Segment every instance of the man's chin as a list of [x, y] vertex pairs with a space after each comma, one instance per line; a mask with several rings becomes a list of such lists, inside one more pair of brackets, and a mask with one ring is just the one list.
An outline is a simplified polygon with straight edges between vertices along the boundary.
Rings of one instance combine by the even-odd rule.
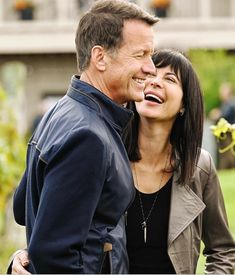
[[135, 98], [133, 100], [137, 102], [140, 102], [144, 100], [144, 92], [143, 91], [141, 92], [135, 93]]

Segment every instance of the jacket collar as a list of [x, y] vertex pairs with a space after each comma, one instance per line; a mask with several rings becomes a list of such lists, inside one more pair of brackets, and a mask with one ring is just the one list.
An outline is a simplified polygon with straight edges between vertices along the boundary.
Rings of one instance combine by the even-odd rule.
[[205, 205], [201, 199], [196, 195], [190, 187], [188, 183], [183, 186], [177, 183], [177, 179], [179, 175], [179, 171], [174, 173], [172, 185], [171, 203], [170, 210], [169, 226], [168, 239], [168, 248], [172, 243], [182, 232], [204, 209]]
[[71, 80], [71, 83], [68, 90], [67, 95], [83, 104], [87, 105], [102, 115], [103, 115], [104, 119], [109, 121], [113, 126], [115, 128], [121, 132], [127, 125], [133, 115], [133, 112], [127, 109], [121, 105], [119, 105], [112, 100], [103, 93], [94, 87], [87, 83], [79, 79], [79, 76], [74, 75]]

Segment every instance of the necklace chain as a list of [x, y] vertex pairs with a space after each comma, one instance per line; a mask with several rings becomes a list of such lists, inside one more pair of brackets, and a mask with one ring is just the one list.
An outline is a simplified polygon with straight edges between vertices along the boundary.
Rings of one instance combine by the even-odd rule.
[[141, 224], [141, 226], [144, 231], [144, 241], [146, 244], [147, 234], [147, 221], [148, 221], [153, 210], [155, 206], [162, 183], [166, 168], [168, 160], [169, 154], [169, 152], [168, 152], [165, 163], [164, 169], [161, 174], [161, 178], [159, 182], [158, 190], [157, 191], [154, 200], [150, 209], [147, 215], [148, 216], [145, 216], [143, 204], [140, 191], [139, 190], [138, 179], [136, 170], [135, 161], [133, 164], [134, 172], [135, 176], [136, 184], [138, 188], [137, 192], [138, 192], [139, 201], [141, 210], [141, 214], [142, 214], [143, 221]]

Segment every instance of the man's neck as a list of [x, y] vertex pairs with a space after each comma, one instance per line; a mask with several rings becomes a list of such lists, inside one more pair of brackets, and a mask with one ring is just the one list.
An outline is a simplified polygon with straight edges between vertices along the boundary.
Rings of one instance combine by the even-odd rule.
[[97, 77], [97, 72], [92, 73], [91, 71], [85, 71], [81, 74], [80, 79], [81, 80], [91, 85], [100, 91], [116, 103], [118, 104], [122, 104], [124, 103], [120, 102], [120, 97], [117, 93], [115, 97], [115, 93], [110, 93], [110, 92], [105, 83], [102, 77]]

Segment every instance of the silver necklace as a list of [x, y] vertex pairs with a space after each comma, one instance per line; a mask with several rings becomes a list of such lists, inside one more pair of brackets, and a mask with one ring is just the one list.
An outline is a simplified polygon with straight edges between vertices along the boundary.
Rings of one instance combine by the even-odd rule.
[[162, 172], [161, 177], [159, 184], [158, 189], [155, 196], [154, 200], [150, 209], [147, 215], [145, 217], [144, 211], [143, 204], [140, 191], [139, 190], [138, 180], [136, 171], [135, 162], [133, 164], [134, 171], [136, 182], [136, 184], [138, 188], [137, 192], [138, 192], [139, 201], [140, 205], [143, 222], [141, 223], [141, 227], [143, 231], [144, 235], [144, 243], [146, 243], [147, 239], [147, 221], [148, 221], [153, 210], [155, 206], [162, 183], [166, 168], [166, 167], [168, 160], [169, 154], [168, 152], [166, 159], [164, 169]]

